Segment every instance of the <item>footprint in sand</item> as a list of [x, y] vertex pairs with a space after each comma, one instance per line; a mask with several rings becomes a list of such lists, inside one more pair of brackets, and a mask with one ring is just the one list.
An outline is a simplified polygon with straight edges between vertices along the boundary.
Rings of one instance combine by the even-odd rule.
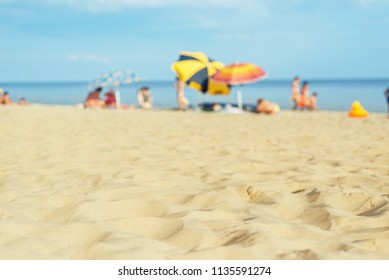
[[321, 192], [319, 192], [315, 189], [313, 190], [306, 195], [306, 197], [309, 203], [315, 203], [313, 202], [317, 201], [321, 194]]
[[306, 223], [317, 227], [323, 230], [328, 230], [332, 227], [331, 216], [330, 214], [326, 209], [322, 208], [307, 208], [298, 218], [304, 223]]

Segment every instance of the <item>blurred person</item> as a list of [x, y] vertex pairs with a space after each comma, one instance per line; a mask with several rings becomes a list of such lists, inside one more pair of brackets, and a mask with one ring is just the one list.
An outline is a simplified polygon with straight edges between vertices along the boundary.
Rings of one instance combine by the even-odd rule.
[[4, 105], [9, 105], [13, 104], [13, 101], [11, 99], [8, 91], [5, 91], [2, 96], [1, 98], [1, 102], [0, 103]]
[[302, 86], [301, 91], [298, 102], [299, 107], [302, 111], [306, 108], [308, 107], [309, 101], [309, 86], [308, 82], [304, 82]]
[[176, 81], [175, 86], [177, 90], [177, 101], [179, 109], [180, 110], [186, 110], [188, 106], [189, 102], [186, 98], [184, 93], [185, 83], [184, 81], [179, 80], [179, 78], [176, 78]]
[[215, 103], [212, 104], [212, 111], [217, 112], [221, 112], [223, 109], [221, 105], [215, 102]]
[[317, 97], [318, 95], [315, 91], [309, 99], [308, 106], [307, 105], [308, 110], [312, 111], [316, 111], [318, 110], [317, 103]]
[[297, 76], [293, 79], [291, 86], [292, 89], [291, 94], [290, 100], [294, 103], [292, 108], [293, 110], [297, 110], [299, 105], [300, 91], [300, 78], [301, 77]]
[[25, 105], [28, 105], [29, 103], [26, 99], [25, 97], [21, 97], [18, 101], [18, 105], [23, 105], [21, 106]]
[[137, 97], [139, 106], [144, 109], [152, 109], [153, 107], [153, 98], [150, 90], [149, 87], [143, 87], [138, 90]]
[[257, 102], [256, 112], [259, 113], [264, 113], [269, 115], [273, 115], [278, 113], [280, 110], [280, 108], [278, 104], [260, 98]]
[[101, 108], [105, 105], [103, 101], [100, 99], [100, 95], [102, 91], [102, 87], [98, 87], [93, 91], [88, 94], [85, 101], [84, 107], [87, 108]]
[[114, 90], [112, 89], [105, 93], [104, 106], [106, 108], [111, 108], [115, 109], [117, 105], [116, 100], [116, 95]]

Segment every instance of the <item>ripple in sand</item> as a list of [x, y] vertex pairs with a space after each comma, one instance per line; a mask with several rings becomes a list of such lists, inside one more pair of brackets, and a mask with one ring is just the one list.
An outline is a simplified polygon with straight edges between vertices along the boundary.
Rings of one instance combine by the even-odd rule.
[[106, 220], [122, 218], [135, 217], [160, 217], [165, 216], [168, 212], [167, 207], [159, 201], [151, 199], [139, 199], [135, 200], [124, 199], [116, 201], [90, 201], [82, 203], [79, 207], [78, 211], [79, 219], [82, 220]]
[[294, 251], [287, 253], [279, 255], [280, 260], [281, 259], [290, 260], [315, 260], [319, 259], [317, 255], [314, 251], [308, 249], [306, 250], [300, 250]]
[[71, 204], [61, 207], [44, 207], [46, 208], [38, 207], [25, 207], [19, 210], [18, 211], [18, 215], [21, 215], [30, 219], [37, 222], [45, 222], [49, 223], [62, 224], [77, 219], [77, 212], [78, 204]]
[[321, 197], [321, 201], [335, 208], [341, 209], [354, 212], [358, 210], [365, 202], [371, 198], [371, 196], [365, 193], [361, 192], [349, 193], [338, 192], [336, 193], [328, 193], [324, 196]]
[[386, 235], [389, 239], [388, 221], [388, 217], [385, 215], [381, 215], [375, 216], [370, 217], [366, 216], [342, 216], [334, 217], [334, 221], [336, 224], [336, 231], [347, 234], [356, 238], [361, 238], [362, 236], [367, 237], [365, 236], [372, 237], [382, 235]]
[[388, 238], [389, 236], [389, 226], [385, 226], [383, 227], [369, 228], [365, 228], [353, 229], [353, 231], [351, 232], [358, 233], [376, 233], [374, 234], [381, 233], [388, 233]]
[[[54, 224], [46, 224], [32, 223], [28, 224], [24, 223], [12, 223], [11, 222], [2, 225], [2, 229], [5, 235], [10, 237], [9, 241], [16, 240], [15, 244], [24, 244], [19, 241], [25, 240], [28, 243], [36, 245], [38, 250], [39, 246], [46, 252], [53, 250], [53, 248], [57, 248], [90, 244], [101, 241], [106, 237], [108, 233], [103, 231], [99, 226], [93, 223], [70, 223], [59, 226]], [[12, 239], [10, 238], [12, 233]]]
[[112, 230], [129, 233], [147, 237], [158, 240], [162, 240], [166, 239], [182, 230], [183, 226], [183, 222], [177, 219], [172, 219], [149, 217], [144, 217], [140, 218], [135, 218], [117, 219], [103, 222]]
[[254, 244], [255, 243], [255, 239], [252, 234], [250, 234], [248, 230], [237, 230], [230, 232], [220, 239], [223, 246], [237, 245], [238, 244], [246, 247]]
[[385, 199], [381, 197], [377, 197], [371, 199], [362, 205], [362, 206], [359, 210], [360, 212], [356, 215], [361, 216], [366, 216], [370, 217], [375, 216], [379, 216], [387, 212], [388, 206], [387, 208], [388, 203], [389, 202]]

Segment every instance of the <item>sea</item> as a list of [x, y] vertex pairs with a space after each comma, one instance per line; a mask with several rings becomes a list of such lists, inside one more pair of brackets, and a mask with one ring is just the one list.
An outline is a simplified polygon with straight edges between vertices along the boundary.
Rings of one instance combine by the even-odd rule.
[[[319, 110], [334, 111], [348, 111], [354, 101], [359, 101], [365, 109], [371, 112], [382, 113], [387, 112], [388, 108], [384, 93], [389, 86], [389, 79], [383, 79], [315, 80], [309, 80], [310, 93], [316, 92], [318, 96], [317, 101]], [[77, 105], [83, 103], [87, 94], [91, 89], [88, 82], [17, 82], [9, 83], [0, 81], [0, 88], [9, 92], [12, 100], [16, 101], [24, 96], [30, 103], [53, 105]], [[263, 80], [259, 82], [240, 86], [244, 104], [255, 104], [257, 99], [262, 98], [279, 104], [282, 109], [291, 109], [293, 104], [290, 100], [291, 80]], [[176, 91], [174, 87], [174, 81], [142, 81], [120, 86], [116, 88], [120, 93], [121, 103], [137, 105], [136, 93], [139, 88], [145, 86], [150, 87], [154, 100], [154, 107], [158, 109], [172, 109], [177, 107], [176, 98]], [[189, 88], [185, 88], [185, 94], [192, 107], [196, 108], [199, 103], [210, 102], [215, 102], [236, 104], [238, 87], [232, 87], [229, 96], [212, 96], [198, 92]], [[108, 90], [106, 87], [103, 92]]]

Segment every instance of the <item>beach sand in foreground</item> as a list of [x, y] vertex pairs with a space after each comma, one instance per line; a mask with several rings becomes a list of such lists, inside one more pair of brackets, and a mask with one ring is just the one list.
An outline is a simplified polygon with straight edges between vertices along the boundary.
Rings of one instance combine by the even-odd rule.
[[346, 113], [330, 112], [283, 112], [278, 117], [250, 114], [238, 115], [169, 111], [98, 111], [78, 109], [73, 107], [39, 106], [19, 107], [0, 107], [0, 259], [389, 259], [389, 121], [384, 114], [373, 114], [365, 119], [349, 119]]

